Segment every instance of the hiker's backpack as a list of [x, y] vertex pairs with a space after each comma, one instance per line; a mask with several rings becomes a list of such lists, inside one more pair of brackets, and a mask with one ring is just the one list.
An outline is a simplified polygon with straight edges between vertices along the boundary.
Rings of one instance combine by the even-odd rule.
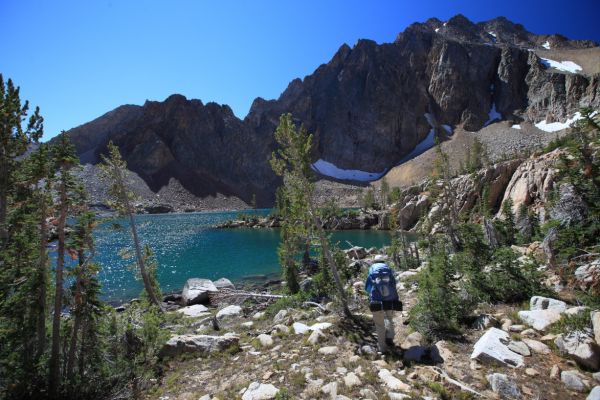
[[366, 288], [369, 293], [369, 295], [371, 302], [385, 302], [398, 300], [398, 295], [392, 270], [385, 263], [377, 263], [372, 265], [369, 271]]

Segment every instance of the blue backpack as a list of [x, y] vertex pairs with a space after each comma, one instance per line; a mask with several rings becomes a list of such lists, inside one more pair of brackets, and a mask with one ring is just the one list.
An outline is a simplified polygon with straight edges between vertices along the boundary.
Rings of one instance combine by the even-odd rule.
[[375, 263], [370, 268], [365, 287], [365, 289], [369, 295], [371, 302], [384, 302], [397, 301], [399, 297], [397, 292], [395, 279], [392, 271], [389, 266], [383, 263]]

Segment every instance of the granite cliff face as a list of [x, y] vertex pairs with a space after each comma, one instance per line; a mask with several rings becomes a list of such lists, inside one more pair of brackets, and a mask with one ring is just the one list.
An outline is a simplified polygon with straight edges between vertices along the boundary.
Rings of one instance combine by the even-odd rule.
[[[257, 98], [243, 121], [234, 116], [230, 108], [173, 95], [164, 102], [148, 102], [143, 106], [123, 106], [96, 120], [70, 131], [83, 161], [95, 163], [109, 139], [118, 144], [130, 167], [144, 179], [152, 190], [157, 190], [173, 178], [198, 197], [218, 193], [237, 196], [248, 202], [255, 194], [259, 205], [271, 205], [278, 180], [271, 171], [267, 161], [274, 146], [272, 134], [282, 113], [289, 112], [315, 135], [314, 160], [323, 159], [342, 169], [382, 172], [395, 165], [434, 129], [440, 135], [446, 134], [449, 128], [460, 126], [473, 132], [497, 119], [538, 122], [564, 121], [583, 106], [600, 107], [600, 75], [595, 68], [600, 54], [594, 42], [569, 40], [559, 35], [536, 35], [502, 17], [476, 24], [459, 15], [445, 22], [434, 19], [411, 25], [391, 43], [379, 44], [369, 40], [361, 40], [352, 48], [343, 44], [330, 61], [302, 80], [293, 80], [277, 101]], [[566, 72], [539, 57], [562, 62], [572, 55], [578, 61], [587, 54], [593, 60], [575, 72]]]

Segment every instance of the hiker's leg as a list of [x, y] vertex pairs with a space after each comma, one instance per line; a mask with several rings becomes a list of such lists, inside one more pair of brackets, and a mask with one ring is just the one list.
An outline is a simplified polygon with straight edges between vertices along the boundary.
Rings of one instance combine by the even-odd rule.
[[384, 311], [373, 311], [373, 321], [375, 325], [377, 335], [378, 345], [378, 349], [381, 353], [387, 351], [387, 347], [385, 339], [386, 337], [386, 330], [384, 318]]
[[387, 310], [383, 312], [385, 313], [386, 342], [387, 341], [393, 344], [393, 340], [395, 335], [395, 329], [393, 320], [394, 312], [393, 310]]

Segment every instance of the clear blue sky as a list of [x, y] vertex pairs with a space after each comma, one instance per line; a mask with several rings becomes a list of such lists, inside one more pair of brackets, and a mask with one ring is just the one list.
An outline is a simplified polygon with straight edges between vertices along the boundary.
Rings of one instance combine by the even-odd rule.
[[46, 121], [45, 138], [89, 121], [122, 104], [143, 104], [146, 99], [162, 101], [172, 93], [230, 105], [238, 117], [244, 118], [254, 97], [277, 98], [292, 79], [310, 74], [315, 68], [329, 60], [343, 42], [353, 46], [359, 38], [368, 38], [380, 43], [392, 41], [410, 23], [433, 17], [446, 20], [459, 12], [476, 22], [502, 15], [522, 24], [533, 33], [561, 33], [571, 38], [600, 40], [599, 1], [595, 0], [448, 1], [304, 0], [300, 1], [268, 0], [240, 1], [220, 0], [166, 0], [162, 1], [104, 0], [86, 1], [38, 0], [0, 0], [0, 37], [2, 41], [0, 72], [21, 87], [22, 97], [39, 106]]

